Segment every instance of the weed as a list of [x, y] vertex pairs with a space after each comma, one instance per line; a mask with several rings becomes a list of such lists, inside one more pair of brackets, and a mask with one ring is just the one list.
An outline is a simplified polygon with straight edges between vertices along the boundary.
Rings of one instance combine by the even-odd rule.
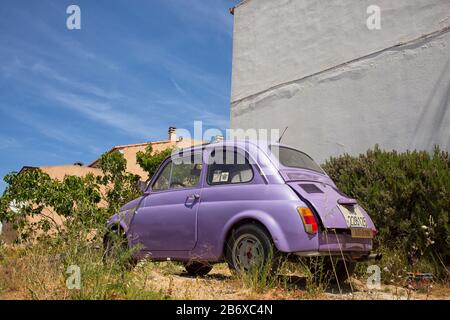
[[[64, 242], [57, 239], [8, 248], [9, 252], [1, 256], [8, 256], [0, 262], [0, 283], [11, 293], [17, 292], [21, 296], [30, 299], [80, 299], [85, 300], [108, 299], [163, 299], [167, 298], [165, 294], [151, 289], [151, 284], [147, 273], [141, 272], [138, 277], [126, 264], [127, 258], [130, 254], [129, 250], [124, 250], [118, 254], [120, 259], [104, 259], [103, 250], [99, 250], [97, 244], [80, 238], [68, 237]], [[78, 266], [80, 271], [80, 288], [69, 289], [66, 284], [68, 277], [67, 271], [69, 266]]]
[[308, 294], [313, 297], [317, 297], [319, 295], [324, 293], [328, 287], [330, 283], [331, 277], [330, 273], [325, 268], [324, 257], [313, 257], [315, 258], [308, 259], [307, 262], [301, 260], [301, 264], [306, 280], [305, 288]]
[[276, 274], [273, 273], [273, 259], [274, 258], [270, 257], [264, 261], [255, 261], [248, 271], [241, 270], [236, 273], [237, 277], [241, 280], [244, 286], [258, 293], [262, 292], [265, 290], [273, 288], [277, 285], [277, 281]]

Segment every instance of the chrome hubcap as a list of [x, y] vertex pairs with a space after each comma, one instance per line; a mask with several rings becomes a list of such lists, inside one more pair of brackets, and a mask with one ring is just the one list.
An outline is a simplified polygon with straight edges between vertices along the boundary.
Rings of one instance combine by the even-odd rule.
[[239, 237], [235, 242], [233, 248], [233, 262], [236, 269], [240, 270], [249, 271], [256, 264], [261, 264], [264, 259], [264, 253], [262, 245], [260, 241], [254, 236], [250, 234], [244, 234]]

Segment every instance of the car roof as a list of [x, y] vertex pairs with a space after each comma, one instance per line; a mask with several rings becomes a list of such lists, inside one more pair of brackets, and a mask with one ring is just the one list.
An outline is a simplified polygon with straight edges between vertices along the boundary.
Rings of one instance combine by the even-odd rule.
[[243, 139], [237, 139], [233, 140], [225, 140], [218, 142], [207, 143], [200, 145], [193, 146], [185, 148], [178, 150], [181, 152], [198, 151], [206, 148], [225, 147], [234, 146], [244, 148], [250, 144], [262, 148], [260, 149], [265, 149], [272, 145], [280, 145], [279, 143], [271, 142], [265, 140]]
[[306, 153], [294, 147], [284, 144], [277, 142], [271, 142], [266, 140], [246, 139], [235, 139], [233, 140], [223, 140], [218, 142], [206, 143], [189, 147], [183, 148], [178, 150], [176, 154], [180, 154], [204, 150], [206, 148], [211, 149], [215, 148], [232, 147], [236, 147], [241, 148], [247, 151], [250, 151], [249, 145], [251, 145], [257, 149], [253, 148], [251, 149], [264, 152], [267, 156], [271, 157], [270, 147], [275, 146], [284, 147], [300, 151], [312, 159], [314, 159]]

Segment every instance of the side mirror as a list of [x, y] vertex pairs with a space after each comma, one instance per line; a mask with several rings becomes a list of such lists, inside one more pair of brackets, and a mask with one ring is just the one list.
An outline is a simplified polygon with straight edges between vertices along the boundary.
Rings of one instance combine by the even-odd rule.
[[143, 193], [145, 193], [147, 189], [147, 183], [144, 181], [138, 181], [138, 189]]

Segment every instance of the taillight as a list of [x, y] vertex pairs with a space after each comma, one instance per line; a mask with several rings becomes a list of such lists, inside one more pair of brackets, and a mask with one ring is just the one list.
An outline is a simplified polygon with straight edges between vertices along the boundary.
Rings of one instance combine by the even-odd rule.
[[303, 207], [299, 207], [300, 208], [297, 208], [298, 212], [302, 219], [305, 229], [306, 232], [312, 234], [316, 234], [318, 231], [318, 224], [314, 215], [311, 209]]
[[377, 236], [378, 232], [378, 230], [376, 229], [372, 229], [373, 238], [375, 238]]

